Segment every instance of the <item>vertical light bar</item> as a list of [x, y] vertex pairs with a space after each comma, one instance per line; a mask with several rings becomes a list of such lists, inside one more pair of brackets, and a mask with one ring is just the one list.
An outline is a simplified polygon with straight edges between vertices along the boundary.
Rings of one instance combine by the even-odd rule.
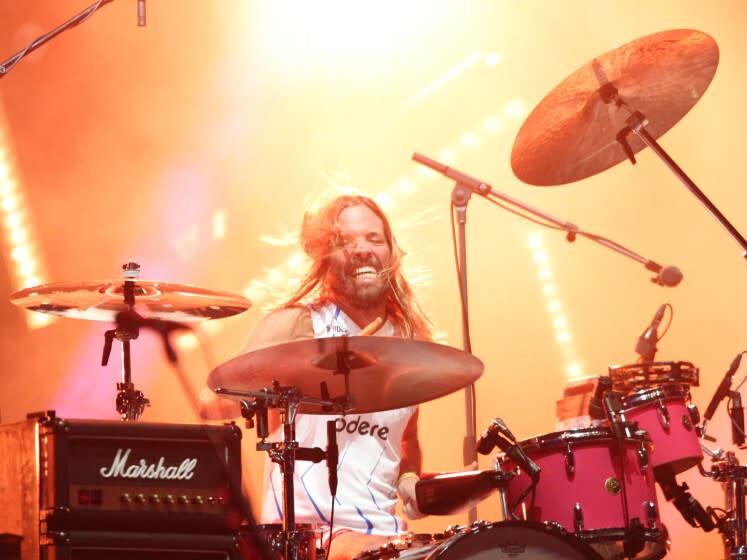
[[[0, 107], [0, 219], [2, 231], [1, 245], [11, 278], [11, 283], [14, 290], [30, 287], [45, 283], [47, 278], [45, 265], [37, 244], [33, 226], [23, 190], [15, 174], [11, 153], [11, 143], [7, 133], [7, 123], [2, 105]], [[27, 311], [25, 317], [28, 328], [39, 328], [50, 324], [55, 319], [52, 315]]]
[[544, 247], [542, 235], [538, 232], [534, 232], [529, 236], [528, 243], [531, 250], [533, 259], [537, 267], [537, 271], [541, 284], [543, 294], [546, 300], [546, 306], [555, 334], [556, 341], [562, 353], [564, 359], [567, 378], [570, 382], [582, 376], [582, 367], [577, 358], [569, 325], [557, 288], [553, 280], [553, 273], [550, 258]]

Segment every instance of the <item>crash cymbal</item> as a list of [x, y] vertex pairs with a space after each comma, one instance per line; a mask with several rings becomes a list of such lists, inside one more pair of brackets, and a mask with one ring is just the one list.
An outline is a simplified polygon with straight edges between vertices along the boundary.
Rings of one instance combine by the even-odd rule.
[[[269, 347], [238, 356], [214, 369], [208, 376], [208, 386], [214, 390], [223, 389], [250, 391], [258, 391], [271, 388], [275, 379], [284, 387], [296, 387], [307, 397], [334, 399], [346, 396], [345, 375], [336, 372], [349, 370], [348, 381], [349, 392], [353, 401], [352, 412], [361, 413], [394, 409], [413, 405], [441, 397], [473, 383], [481, 376], [484, 366], [479, 359], [470, 354], [451, 347], [435, 343], [395, 337], [356, 336], [297, 340]], [[298, 410], [312, 414], [326, 413], [315, 405], [302, 404]], [[328, 396], [323, 395], [322, 383], [326, 384]]]
[[[568, 183], [592, 176], [628, 158], [616, 136], [624, 128], [631, 111], [639, 111], [649, 120], [646, 129], [653, 138], [658, 138], [673, 126], [696, 104], [711, 82], [719, 62], [719, 51], [716, 43], [708, 34], [695, 30], [680, 29], [661, 32], [643, 37], [623, 45], [594, 59], [577, 70], [559, 84], [536, 106], [519, 131], [512, 150], [511, 161], [513, 171], [520, 180], [533, 185], [548, 186]], [[632, 132], [626, 138], [634, 154], [646, 145]], [[619, 106], [608, 96], [616, 90], [618, 98], [626, 105]]]
[[[114, 321], [118, 312], [131, 310], [131, 306], [125, 302], [125, 280], [91, 281], [51, 283], [14, 292], [10, 297], [12, 303], [29, 310], [78, 319]], [[251, 302], [242, 296], [199, 288], [194, 286], [137, 279], [131, 280], [134, 309], [150, 318], [186, 322], [227, 317], [243, 312], [251, 307]]]

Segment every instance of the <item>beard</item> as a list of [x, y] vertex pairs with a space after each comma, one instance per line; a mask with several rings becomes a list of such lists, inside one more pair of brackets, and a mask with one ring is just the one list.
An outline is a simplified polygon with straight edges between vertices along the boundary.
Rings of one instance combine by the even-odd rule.
[[[367, 262], [355, 262], [346, 267], [333, 264], [327, 272], [327, 287], [334, 297], [353, 307], [360, 308], [374, 307], [385, 303], [387, 299], [389, 288], [387, 275], [381, 272], [381, 267], [378, 262], [371, 260]], [[360, 282], [351, 273], [357, 267], [363, 265], [371, 265], [379, 272], [376, 277], [365, 282]]]

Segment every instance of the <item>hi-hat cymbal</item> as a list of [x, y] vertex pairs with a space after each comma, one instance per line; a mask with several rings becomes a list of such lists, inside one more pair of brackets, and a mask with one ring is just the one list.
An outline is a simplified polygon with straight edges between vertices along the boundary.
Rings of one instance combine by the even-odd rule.
[[[649, 122], [645, 129], [655, 140], [672, 127], [696, 104], [711, 82], [720, 59], [717, 43], [708, 34], [695, 30], [680, 29], [655, 33], [625, 44], [594, 59], [570, 75], [557, 86], [536, 106], [519, 131], [512, 150], [511, 163], [515, 175], [524, 182], [539, 186], [550, 186], [568, 183], [592, 176], [628, 158], [615, 136], [625, 128], [630, 112], [625, 108], [642, 113]], [[635, 134], [628, 134], [627, 140], [634, 154], [646, 146]], [[607, 96], [613, 89], [626, 106], [619, 106]]]
[[[445, 345], [396, 337], [355, 336], [297, 340], [265, 348], [238, 356], [219, 366], [209, 374], [207, 383], [212, 390], [224, 389], [256, 392], [272, 388], [274, 380], [282, 387], [296, 387], [306, 397], [335, 399], [346, 396], [346, 377], [353, 406], [350, 411], [361, 413], [394, 409], [414, 405], [441, 397], [471, 384], [481, 376], [484, 368], [483, 363], [473, 355]], [[313, 414], [326, 413], [320, 407], [303, 403], [298, 410]], [[322, 383], [326, 384], [328, 397], [322, 389]], [[348, 371], [350, 375], [345, 375], [340, 371]]]
[[[102, 281], [60, 282], [22, 289], [11, 294], [10, 299], [12, 303], [29, 310], [67, 317], [91, 320], [114, 321], [119, 312], [130, 310], [132, 306], [125, 301], [125, 280]], [[152, 319], [166, 319], [179, 322], [189, 322], [227, 317], [243, 312], [251, 307], [251, 302], [242, 296], [199, 288], [194, 286], [137, 279], [127, 281], [131, 284], [134, 308], [138, 311]]]

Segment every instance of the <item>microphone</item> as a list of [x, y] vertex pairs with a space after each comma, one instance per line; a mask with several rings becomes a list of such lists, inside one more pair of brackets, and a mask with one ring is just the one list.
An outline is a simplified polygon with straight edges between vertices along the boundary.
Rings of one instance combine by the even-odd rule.
[[[516, 443], [514, 438], [508, 435], [512, 433], [506, 428], [504, 432], [505, 424], [501, 418], [496, 418], [491, 421], [491, 425], [485, 430], [479, 439], [477, 445], [477, 451], [481, 454], [486, 455], [497, 446], [511, 459], [519, 466], [524, 468], [529, 476], [534, 480], [539, 476], [541, 469], [526, 453], [520, 445]], [[514, 441], [509, 441], [509, 436]]]
[[635, 352], [639, 354], [642, 362], [653, 362], [657, 350], [656, 345], [659, 339], [657, 330], [663, 318], [667, 305], [666, 303], [659, 306], [649, 326], [640, 336], [635, 348]]
[[741, 394], [737, 391], [730, 391], [731, 401], [731, 406], [729, 409], [729, 414], [731, 418], [731, 423], [732, 439], [734, 444], [741, 448], [745, 442], [745, 435], [744, 408], [742, 404]]
[[693, 527], [698, 527], [702, 529], [706, 532], [713, 530], [715, 526], [710, 514], [710, 508], [706, 509], [688, 492], [689, 488], [687, 483], [677, 484], [674, 472], [669, 464], [655, 468], [655, 480], [660, 486], [666, 500], [672, 502], [685, 520]]
[[712, 398], [704, 414], [704, 424], [711, 419], [721, 401], [726, 397], [729, 391], [734, 373], [735, 373], [738, 368], [741, 361], [742, 353], [740, 352], [734, 359], [730, 365], [725, 375]]
[[329, 420], [326, 425], [327, 431], [327, 454], [326, 458], [328, 470], [328, 481], [331, 495], [334, 497], [337, 491], [338, 481], [337, 470], [339, 458], [339, 452], [336, 435], [336, 420]]
[[590, 418], [596, 420], [602, 420], [607, 416], [605, 407], [604, 406], [604, 398], [606, 393], [612, 389], [612, 381], [610, 377], [606, 376], [600, 376], [597, 382], [596, 388], [589, 401], [588, 406], [588, 413]]
[[477, 449], [478, 453], [485, 455], [489, 454], [497, 445], [496, 441], [498, 428], [495, 419], [493, 419], [490, 425], [481, 435], [477, 443]]
[[670, 287], [677, 286], [683, 278], [683, 274], [680, 269], [674, 266], [666, 266], [657, 271], [657, 276], [651, 279], [652, 282], [661, 286]]

